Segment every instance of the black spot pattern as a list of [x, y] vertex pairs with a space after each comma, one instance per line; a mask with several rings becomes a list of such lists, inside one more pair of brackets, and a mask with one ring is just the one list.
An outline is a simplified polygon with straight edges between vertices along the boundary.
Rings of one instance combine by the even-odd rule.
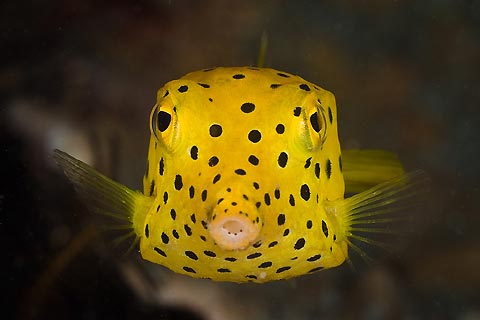
[[229, 269], [225, 268], [219, 268], [217, 271], [220, 273], [227, 273], [231, 272]]
[[163, 200], [164, 204], [167, 204], [168, 198], [168, 193], [166, 190], [163, 195]]
[[189, 195], [190, 199], [193, 199], [194, 197], [195, 192], [195, 188], [192, 186], [190, 186], [189, 191]]
[[333, 116], [332, 111], [330, 107], [328, 107], [328, 113], [330, 124], [333, 124]]
[[276, 132], [279, 134], [283, 134], [285, 131], [285, 126], [282, 124], [278, 124], [276, 127]]
[[275, 89], [281, 86], [281, 84], [271, 84], [270, 87], [271, 89]]
[[259, 184], [257, 182], [253, 182], [253, 186], [257, 191], [259, 188]]
[[194, 223], [196, 223], [196, 218], [195, 214], [192, 214], [190, 217], [191, 221]]
[[210, 85], [202, 83], [198, 83], [201, 87], [206, 88], [210, 88]]
[[320, 178], [320, 165], [321, 164], [317, 163], [315, 165], [314, 173], [315, 171], [315, 175], [319, 180]]
[[246, 171], [243, 169], [236, 169], [234, 172], [238, 175], [246, 175]]
[[151, 183], [150, 188], [149, 195], [152, 196], [154, 191], [155, 185], [155, 180], [152, 180]]
[[275, 189], [274, 194], [274, 195], [277, 200], [280, 199], [280, 190], [279, 189]]
[[162, 231], [161, 239], [164, 244], [168, 244], [169, 243], [169, 239], [168, 235], [163, 232]]
[[254, 111], [255, 109], [255, 105], [252, 103], [249, 102], [242, 104], [241, 109], [242, 112], [246, 113], [250, 113]]
[[241, 74], [236, 74], [232, 77], [235, 79], [241, 79], [245, 78], [245, 75]]
[[192, 273], [196, 273], [196, 271], [192, 268], [185, 266], [184, 265], [183, 270], [185, 270], [187, 272]]
[[293, 112], [293, 113], [295, 117], [299, 117], [301, 113], [301, 107], [296, 107]]
[[188, 86], [184, 85], [183, 85], [179, 87], [178, 90], [180, 93], [184, 93], [188, 91]]
[[157, 247], [154, 247], [154, 251], [156, 251], [156, 252], [164, 257], [167, 257], [166, 253], [164, 251]]
[[207, 198], [207, 191], [206, 189], [202, 191], [201, 196], [202, 201], [203, 201], [205, 202]]
[[172, 231], [172, 236], [173, 234], [174, 238], [179, 239], [179, 235], [177, 231], [174, 229]]
[[197, 160], [198, 158], [198, 148], [197, 146], [193, 146], [190, 151], [191, 158], [194, 160]]
[[328, 179], [330, 179], [332, 171], [332, 164], [330, 160], [328, 159], [327, 158], [326, 167], [326, 174]]
[[283, 236], [287, 236], [290, 232], [290, 231], [288, 228], [284, 230]]
[[264, 197], [264, 201], [267, 206], [269, 206], [271, 204], [270, 195], [267, 193], [265, 193]]
[[326, 238], [327, 236], [328, 238], [328, 228], [326, 223], [323, 219], [322, 221], [322, 230]]
[[261, 135], [260, 131], [256, 130], [251, 130], [248, 135], [248, 139], [252, 142], [254, 143], [258, 143], [261, 139]]
[[176, 219], [176, 213], [175, 209], [172, 208], [170, 211], [171, 218], [174, 220]]
[[286, 271], [292, 268], [289, 266], [284, 266], [286, 267], [282, 267], [276, 270], [276, 273], [281, 273]]
[[180, 175], [176, 175], [174, 183], [174, 186], [176, 190], [181, 190], [183, 186], [182, 176]]
[[145, 229], [145, 236], [148, 240], [149, 236], [149, 226], [150, 225], [146, 224]]
[[185, 231], [188, 236], [191, 236], [192, 234], [191, 228], [187, 225], [189, 224], [185, 224], [184, 227]]
[[307, 184], [303, 184], [301, 187], [300, 194], [303, 200], [308, 201], [310, 198], [310, 190]]
[[311, 159], [312, 159], [311, 157], [307, 159], [305, 163], [304, 168], [307, 169], [309, 168], [311, 164]]
[[303, 238], [301, 238], [297, 240], [294, 246], [294, 249], [297, 250], [298, 250], [304, 247], [305, 243], [305, 239]]
[[271, 248], [277, 245], [279, 243], [276, 241], [271, 242], [268, 246], [270, 248]]
[[286, 74], [279, 72], [278, 71], [277, 75], [285, 78], [289, 78], [290, 76]]
[[313, 225], [313, 222], [310, 220], [308, 220], [306, 224], [307, 229], [311, 229]]
[[254, 253], [253, 253], [247, 256], [247, 259], [254, 259], [260, 257], [262, 254], [258, 252]]
[[255, 156], [254, 155], [250, 155], [248, 159], [249, 163], [250, 163], [255, 166], [259, 164], [259, 159]]
[[312, 256], [307, 259], [308, 262], [313, 262], [319, 260], [321, 257], [321, 255], [319, 254]]
[[185, 255], [191, 259], [194, 260], [198, 260], [198, 257], [194, 252], [190, 251], [185, 251]]
[[212, 257], [216, 257], [216, 254], [214, 252], [206, 250], [205, 252], [204, 250], [204, 254], [207, 256]]
[[295, 206], [295, 199], [293, 195], [291, 194], [290, 193], [289, 199], [289, 203], [291, 206]]
[[285, 214], [282, 213], [278, 215], [277, 220], [277, 224], [280, 226], [284, 224], [286, 219]]
[[212, 183], [214, 184], [218, 182], [220, 180], [221, 176], [221, 174], [217, 174], [213, 179]]
[[227, 261], [232, 262], [238, 261], [237, 260], [237, 259], [233, 257], [228, 257], [224, 259]]
[[268, 261], [262, 263], [257, 267], [260, 268], [267, 268], [272, 266], [272, 262]]
[[162, 157], [159, 162], [159, 173], [161, 177], [164, 173], [164, 161], [163, 157]]
[[218, 157], [214, 156], [213, 156], [209, 159], [208, 163], [210, 167], [213, 167], [217, 165], [219, 161]]
[[306, 84], [302, 84], [298, 86], [300, 87], [299, 88], [306, 91], [310, 91], [310, 87]]
[[288, 156], [286, 152], [281, 152], [278, 158], [278, 163], [281, 168], [285, 168], [287, 164], [288, 160]]
[[222, 134], [223, 130], [221, 126], [218, 124], [212, 124], [209, 129], [209, 133], [211, 137], [218, 137]]

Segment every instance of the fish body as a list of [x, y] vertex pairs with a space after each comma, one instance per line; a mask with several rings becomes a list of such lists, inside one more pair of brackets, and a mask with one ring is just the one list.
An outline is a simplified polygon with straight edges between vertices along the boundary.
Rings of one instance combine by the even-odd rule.
[[[152, 110], [149, 123], [151, 133], [143, 194], [133, 191], [101, 175], [85, 164], [57, 150], [56, 158], [76, 187], [95, 210], [124, 217], [140, 242], [140, 251], [143, 258], [182, 274], [221, 281], [244, 282], [263, 282], [290, 278], [337, 266], [348, 259], [349, 248], [363, 252], [352, 243], [353, 239], [372, 244], [368, 237], [357, 235], [355, 231], [385, 230], [380, 219], [374, 218], [411, 190], [419, 180], [418, 175], [406, 175], [397, 159], [382, 153], [369, 158], [370, 153], [355, 152], [347, 160], [354, 172], [344, 178], [341, 151], [337, 130], [337, 110], [334, 94], [295, 75], [266, 68], [232, 67], [208, 69], [190, 73], [179, 79], [169, 82], [158, 91], [157, 102]], [[367, 181], [384, 183], [344, 200], [345, 184]], [[379, 178], [375, 169], [380, 163], [387, 164]], [[361, 158], [369, 159], [366, 165], [361, 166]], [[368, 225], [360, 229], [354, 229], [357, 224]], [[355, 191], [362, 191], [368, 187], [364, 186]], [[385, 181], [399, 174], [395, 180]]]

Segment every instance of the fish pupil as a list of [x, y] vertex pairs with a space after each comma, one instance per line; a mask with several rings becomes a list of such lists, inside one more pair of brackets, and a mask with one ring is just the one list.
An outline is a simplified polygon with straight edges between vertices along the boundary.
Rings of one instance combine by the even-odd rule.
[[310, 116], [310, 122], [313, 128], [317, 133], [320, 132], [320, 125], [318, 119], [318, 113], [316, 112]]
[[168, 128], [171, 122], [171, 118], [172, 118], [170, 114], [164, 111], [160, 111], [158, 114], [157, 121], [157, 125], [160, 131], [163, 132]]

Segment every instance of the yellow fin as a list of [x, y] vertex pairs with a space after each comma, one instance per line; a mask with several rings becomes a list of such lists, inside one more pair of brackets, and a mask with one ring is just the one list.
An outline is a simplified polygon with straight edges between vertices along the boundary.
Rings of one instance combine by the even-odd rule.
[[348, 245], [366, 261], [371, 261], [370, 256], [366, 253], [365, 246], [371, 246], [378, 247], [389, 250], [394, 248], [398, 243], [399, 235], [404, 235], [416, 230], [421, 224], [422, 219], [416, 210], [422, 202], [424, 192], [427, 191], [429, 179], [423, 171], [415, 171], [397, 177], [351, 197], [334, 203], [333, 208], [339, 218], [340, 230], [345, 230], [340, 239], [347, 241]]
[[361, 192], [380, 183], [385, 182], [395, 177], [405, 173], [402, 165], [395, 154], [387, 151], [379, 150], [355, 150], [342, 150], [342, 170], [345, 182], [345, 190], [346, 194], [351, 194]]
[[87, 206], [92, 212], [107, 216], [112, 218], [109, 229], [129, 232], [119, 239], [121, 240], [135, 235], [138, 237], [142, 232], [145, 217], [152, 203], [150, 198], [137, 191], [132, 190], [125, 186], [112, 180], [98, 172], [92, 167], [62, 151], [55, 149], [53, 156], [54, 160], [63, 170], [66, 176], [72, 183], [77, 192], [85, 202]]

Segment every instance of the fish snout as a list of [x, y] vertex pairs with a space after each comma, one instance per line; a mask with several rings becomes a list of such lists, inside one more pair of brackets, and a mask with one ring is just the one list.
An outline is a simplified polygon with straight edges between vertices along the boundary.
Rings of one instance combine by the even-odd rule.
[[260, 234], [262, 227], [262, 222], [257, 208], [253, 203], [243, 198], [237, 199], [223, 199], [222, 197], [213, 209], [208, 228], [209, 232], [215, 243], [225, 250], [242, 250], [247, 248], [257, 240]]

